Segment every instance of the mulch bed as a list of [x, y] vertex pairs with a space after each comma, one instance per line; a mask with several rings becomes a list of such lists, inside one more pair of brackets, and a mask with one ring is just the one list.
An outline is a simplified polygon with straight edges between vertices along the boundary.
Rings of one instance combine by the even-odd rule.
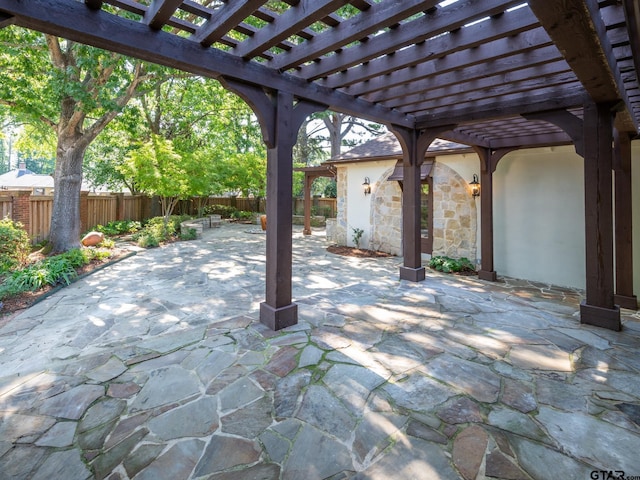
[[384, 252], [377, 251], [365, 249], [360, 249], [352, 247], [342, 246], [328, 246], [327, 251], [334, 254], [345, 256], [363, 258], [376, 258], [391, 257], [392, 255], [388, 253]]
[[[48, 294], [53, 290], [65, 286], [60, 284], [55, 286], [47, 285], [40, 289], [34, 292], [24, 292], [18, 295], [7, 298], [0, 301], [2, 305], [0, 308], [0, 327], [4, 326], [13, 318], [21, 312], [33, 305]], [[116, 262], [131, 253], [127, 249], [115, 248], [111, 250], [112, 256], [103, 260], [95, 259], [88, 264], [76, 269], [78, 276], [76, 279], [88, 275], [94, 271]], [[32, 255], [31, 259], [34, 261], [45, 257], [41, 255]]]

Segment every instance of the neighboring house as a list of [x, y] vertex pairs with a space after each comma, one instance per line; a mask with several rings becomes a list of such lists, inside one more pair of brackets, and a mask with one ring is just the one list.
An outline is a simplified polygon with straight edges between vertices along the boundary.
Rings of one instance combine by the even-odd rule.
[[[517, 150], [509, 153], [499, 162], [493, 178], [494, 263], [497, 274], [563, 286], [585, 288], [585, 255], [584, 162], [571, 145], [540, 148]], [[337, 168], [338, 196], [338, 210], [333, 241], [341, 245], [353, 245], [353, 228], [363, 229], [361, 247], [381, 250], [402, 256], [402, 189], [401, 148], [394, 135], [390, 133], [367, 142], [328, 162]], [[481, 229], [480, 197], [472, 196], [470, 184], [475, 175], [480, 176], [480, 159], [469, 146], [438, 140], [429, 147], [421, 171], [423, 188], [422, 203], [422, 253], [455, 257], [466, 257], [479, 265]], [[633, 231], [634, 293], [640, 296], [640, 161], [640, 140], [632, 143], [633, 168]], [[365, 194], [365, 179], [369, 182], [371, 194]]]
[[[54, 188], [54, 180], [52, 175], [37, 174], [26, 168], [25, 164], [21, 163], [18, 168], [10, 171], [4, 174], [0, 175], [0, 189], [5, 190], [31, 190], [34, 195], [52, 195]], [[82, 191], [89, 191], [94, 192], [97, 190], [89, 184], [83, 181], [82, 186]]]

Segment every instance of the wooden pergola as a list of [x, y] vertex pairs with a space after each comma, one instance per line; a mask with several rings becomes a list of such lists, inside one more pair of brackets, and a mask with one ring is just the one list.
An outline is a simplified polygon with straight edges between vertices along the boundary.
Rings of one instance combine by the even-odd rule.
[[[292, 301], [292, 150], [300, 124], [312, 112], [330, 109], [385, 124], [397, 135], [404, 153], [403, 226], [404, 262], [399, 278], [418, 282], [426, 278], [420, 255], [420, 164], [430, 143], [437, 137], [472, 145], [481, 159], [482, 266], [479, 277], [493, 280], [492, 175], [501, 157], [516, 148], [572, 144], [585, 161], [586, 299], [581, 306], [581, 322], [620, 329], [619, 305], [637, 309], [632, 286], [630, 141], [638, 134], [640, 122], [640, 2], [636, 0], [452, 0], [89, 0], [0, 0], [0, 28], [14, 24], [215, 79], [250, 103], [259, 120], [268, 150], [267, 185], [269, 227], [267, 234], [266, 300], [261, 304], [260, 320], [275, 330], [297, 323], [297, 306]], [[615, 170], [615, 212], [611, 171]]]

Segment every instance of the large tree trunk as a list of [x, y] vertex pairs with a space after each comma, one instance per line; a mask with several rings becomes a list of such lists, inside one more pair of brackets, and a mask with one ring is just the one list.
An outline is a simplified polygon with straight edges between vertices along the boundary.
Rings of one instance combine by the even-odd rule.
[[81, 246], [80, 241], [81, 218], [80, 213], [80, 198], [82, 178], [82, 167], [84, 154], [87, 147], [85, 142], [80, 141], [80, 134], [77, 138], [60, 136], [58, 139], [56, 165], [54, 177], [54, 197], [49, 240], [52, 252], [62, 252]]

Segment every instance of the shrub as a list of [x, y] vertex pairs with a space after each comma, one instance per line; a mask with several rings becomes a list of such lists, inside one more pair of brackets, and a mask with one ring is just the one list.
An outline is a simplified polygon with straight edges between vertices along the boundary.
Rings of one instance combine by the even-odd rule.
[[237, 210], [234, 206], [221, 205], [217, 204], [215, 205], [209, 205], [204, 207], [203, 211], [205, 215], [221, 215], [222, 218], [232, 218], [232, 216]]
[[352, 227], [352, 229], [353, 233], [352, 238], [358, 250], [360, 247], [360, 242], [362, 237], [364, 233], [364, 230], [360, 228]]
[[237, 211], [232, 214], [231, 218], [239, 220], [252, 220], [254, 216], [254, 213], [249, 211]]
[[180, 239], [183, 240], [195, 240], [197, 237], [197, 233], [196, 229], [192, 228], [189, 228], [185, 230], [181, 229], [180, 235]]
[[447, 273], [456, 272], [475, 272], [475, 267], [465, 256], [459, 259], [455, 259], [445, 256], [433, 256], [429, 262], [429, 266], [435, 270]]
[[118, 235], [134, 233], [141, 229], [141, 223], [137, 221], [127, 220], [123, 220], [121, 221], [113, 221], [109, 222], [106, 226], [98, 225], [94, 229], [106, 235]]
[[31, 250], [31, 244], [27, 233], [23, 228], [22, 224], [18, 222], [14, 222], [8, 218], [0, 220], [0, 272], [7, 272], [19, 267], [25, 263]]
[[0, 285], [0, 298], [4, 298], [24, 292], [37, 290], [47, 285], [68, 284], [77, 277], [76, 269], [91, 262], [94, 258], [104, 258], [110, 256], [110, 252], [91, 248], [83, 248], [79, 249], [73, 249], [62, 254], [49, 257], [10, 274]]

